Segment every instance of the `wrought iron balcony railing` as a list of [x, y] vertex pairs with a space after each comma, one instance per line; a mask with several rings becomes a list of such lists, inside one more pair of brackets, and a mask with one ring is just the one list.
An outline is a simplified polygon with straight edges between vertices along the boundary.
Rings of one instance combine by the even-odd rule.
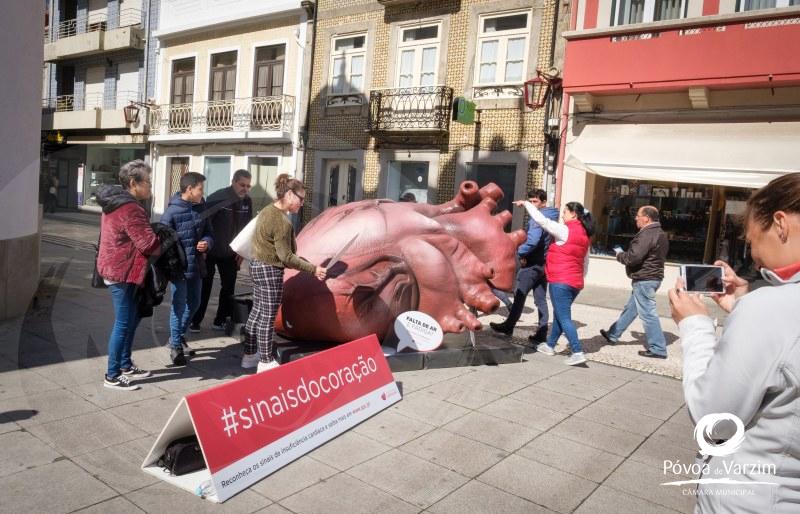
[[370, 102], [369, 131], [374, 132], [401, 131], [407, 130], [447, 132], [449, 128], [453, 92], [451, 88], [443, 86], [414, 87], [374, 90], [370, 91]]
[[294, 96], [282, 95], [280, 96], [258, 97], [227, 100], [206, 101], [189, 103], [155, 105], [150, 111], [150, 135], [187, 134], [197, 134], [230, 131], [281, 131], [288, 132], [292, 130], [295, 105]]

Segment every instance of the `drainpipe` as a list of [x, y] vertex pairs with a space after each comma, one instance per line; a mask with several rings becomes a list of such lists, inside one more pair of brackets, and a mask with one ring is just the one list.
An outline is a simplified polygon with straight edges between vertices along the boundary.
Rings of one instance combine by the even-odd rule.
[[[556, 207], [560, 209], [563, 181], [564, 161], [569, 117], [570, 95], [564, 91], [562, 94], [562, 109], [560, 127], [563, 127], [559, 143], [558, 164], [556, 174], [556, 193], [554, 202]], [[569, 30], [575, 30], [577, 23], [577, 4], [578, 0], [570, 0], [570, 19]], [[565, 63], [566, 61], [566, 46], [565, 48]]]
[[307, 92], [306, 107], [301, 128], [303, 132], [298, 131], [298, 135], [303, 141], [303, 153], [299, 176], [299, 180], [305, 182], [305, 172], [307, 161], [307, 149], [309, 142], [310, 135], [309, 124], [312, 99], [312, 94], [314, 67], [318, 5], [314, 2], [308, 0], [304, 0], [301, 4], [306, 11], [308, 15], [312, 15], [311, 11], [313, 10], [313, 16], [311, 16], [312, 29], [311, 30], [311, 46], [309, 56], [308, 67], [309, 71]]

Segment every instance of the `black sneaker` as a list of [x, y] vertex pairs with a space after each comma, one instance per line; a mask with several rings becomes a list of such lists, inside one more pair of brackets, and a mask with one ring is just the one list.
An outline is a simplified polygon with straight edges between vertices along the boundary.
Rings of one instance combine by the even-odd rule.
[[201, 328], [199, 324], [197, 323], [191, 323], [189, 327], [189, 331], [195, 333], [200, 332]]
[[222, 323], [213, 322], [211, 328], [215, 331], [224, 331], [225, 329], [225, 322], [220, 322]]
[[546, 342], [547, 338], [548, 330], [545, 326], [544, 328], [540, 328], [537, 332], [533, 334], [528, 336], [529, 342], [533, 343], [537, 343]]
[[137, 367], [134, 365], [129, 368], [121, 370], [123, 376], [128, 378], [128, 380], [133, 380], [147, 378], [151, 376], [151, 372]]
[[182, 341], [182, 347], [185, 354], [189, 356], [195, 356], [196, 352], [195, 350], [191, 349], [186, 341]]
[[513, 335], [513, 328], [504, 323], [499, 323], [489, 322], [490, 326], [494, 331], [508, 335]]
[[131, 391], [138, 390], [140, 386], [131, 383], [128, 377], [121, 375], [117, 377], [111, 378], [105, 375], [104, 380], [104, 387], [124, 391]]
[[660, 359], [667, 359], [667, 355], [656, 354], [650, 351], [651, 350], [647, 350], [645, 351], [639, 351], [638, 354], [639, 355], [644, 357]]
[[181, 348], [170, 347], [170, 358], [173, 365], [178, 366], [182, 366], [186, 365], [186, 360], [182, 346]]
[[603, 338], [610, 344], [614, 345], [618, 342], [611, 339], [609, 333], [604, 329], [600, 329], [600, 333]]

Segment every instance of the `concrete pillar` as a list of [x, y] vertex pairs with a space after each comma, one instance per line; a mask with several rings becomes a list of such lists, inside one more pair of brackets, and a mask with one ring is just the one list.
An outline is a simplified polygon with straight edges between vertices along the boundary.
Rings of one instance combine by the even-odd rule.
[[5, 38], [5, 46], [0, 55], [0, 69], [13, 70], [0, 83], [0, 127], [0, 202], [0, 295], [0, 320], [24, 314], [37, 288], [39, 280], [39, 252], [40, 248], [38, 182], [40, 163], [41, 108], [40, 90], [42, 79], [44, 6], [42, 2], [8, 2], [0, 19], [0, 33], [16, 35], [12, 38]]

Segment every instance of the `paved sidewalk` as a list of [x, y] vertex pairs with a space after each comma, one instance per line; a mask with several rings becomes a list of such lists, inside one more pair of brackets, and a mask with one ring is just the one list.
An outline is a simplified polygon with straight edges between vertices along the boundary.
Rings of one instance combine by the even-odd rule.
[[530, 353], [521, 364], [430, 370], [395, 374], [405, 394], [401, 402], [266, 479], [222, 505], [213, 505], [141, 472], [138, 467], [181, 396], [242, 375], [239, 344], [206, 330], [189, 342], [199, 353], [185, 369], [166, 368], [167, 306], [159, 306], [154, 317], [144, 320], [136, 336], [134, 355], [137, 364], [155, 371], [140, 391], [125, 393], [102, 388], [106, 343], [113, 317], [107, 291], [87, 288], [92, 253], [44, 243], [43, 248], [43, 282], [38, 303], [25, 318], [0, 324], [0, 494], [5, 512], [224, 512], [586, 512], [691, 512], [693, 498], [659, 483], [681, 478], [662, 474], [663, 459], [693, 462], [695, 447], [679, 381], [593, 362], [584, 368], [568, 368], [556, 358]]

